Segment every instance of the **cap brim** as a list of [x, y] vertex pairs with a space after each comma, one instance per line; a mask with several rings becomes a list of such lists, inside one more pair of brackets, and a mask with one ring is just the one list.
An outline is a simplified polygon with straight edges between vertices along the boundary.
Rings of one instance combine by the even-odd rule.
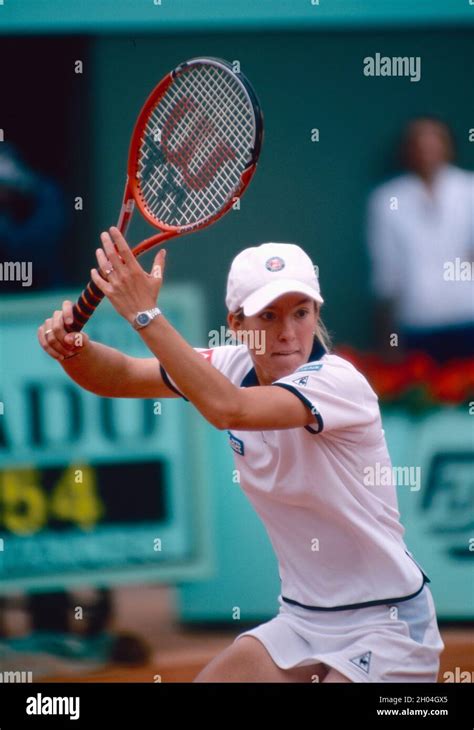
[[291, 293], [299, 293], [304, 294], [321, 304], [325, 302], [320, 294], [312, 287], [297, 280], [287, 279], [279, 279], [265, 285], [247, 297], [242, 304], [243, 310], [245, 316], [251, 316], [259, 312], [276, 299], [284, 294]]

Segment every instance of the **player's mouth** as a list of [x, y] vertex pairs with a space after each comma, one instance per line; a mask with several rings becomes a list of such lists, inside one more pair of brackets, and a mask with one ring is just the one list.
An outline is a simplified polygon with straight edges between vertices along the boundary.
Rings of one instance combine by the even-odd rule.
[[295, 350], [291, 351], [283, 352], [278, 352], [272, 353], [272, 356], [285, 357], [287, 357], [296, 354], [300, 352], [300, 350]]

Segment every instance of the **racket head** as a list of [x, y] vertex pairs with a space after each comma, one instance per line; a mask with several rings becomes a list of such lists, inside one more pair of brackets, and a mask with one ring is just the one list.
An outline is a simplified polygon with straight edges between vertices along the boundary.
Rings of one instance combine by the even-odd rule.
[[128, 186], [138, 209], [149, 223], [163, 231], [173, 232], [178, 235], [207, 226], [226, 213], [248, 185], [255, 171], [263, 140], [263, 116], [255, 91], [242, 73], [235, 71], [230, 63], [218, 58], [195, 58], [180, 64], [159, 83], [148, 97], [136, 122], [130, 146], [128, 165]]

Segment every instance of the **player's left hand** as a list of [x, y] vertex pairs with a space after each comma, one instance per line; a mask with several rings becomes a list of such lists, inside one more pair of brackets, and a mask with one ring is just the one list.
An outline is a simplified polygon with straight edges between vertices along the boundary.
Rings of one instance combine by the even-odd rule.
[[116, 227], [111, 227], [108, 232], [103, 232], [100, 237], [103, 247], [96, 250], [96, 255], [100, 272], [96, 269], [91, 269], [92, 280], [110, 301], [118, 313], [131, 323], [139, 311], [147, 310], [155, 307], [158, 295], [162, 285], [166, 253], [165, 249], [160, 249], [153, 262], [151, 273], [145, 272], [136, 259], [123, 236]]

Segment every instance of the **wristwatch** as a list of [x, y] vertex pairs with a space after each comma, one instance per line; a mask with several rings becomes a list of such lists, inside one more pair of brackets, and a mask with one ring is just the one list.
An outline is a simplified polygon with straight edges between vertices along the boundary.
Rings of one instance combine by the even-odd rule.
[[137, 330], [147, 326], [153, 319], [163, 312], [157, 307], [151, 309], [143, 311], [138, 312], [135, 318], [132, 323], [133, 327]]

